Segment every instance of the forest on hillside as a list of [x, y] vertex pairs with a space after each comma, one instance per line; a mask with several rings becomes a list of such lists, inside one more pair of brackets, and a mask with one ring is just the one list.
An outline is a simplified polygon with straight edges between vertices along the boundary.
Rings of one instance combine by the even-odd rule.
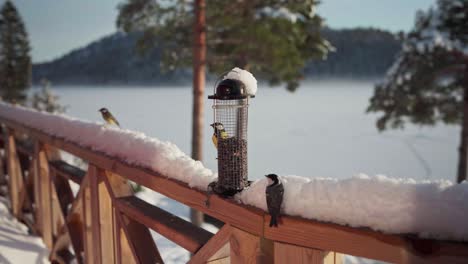
[[[91, 43], [85, 47], [74, 50], [63, 56], [49, 62], [33, 64], [33, 82], [37, 84], [41, 79], [45, 78], [56, 84], [117, 84], [121, 85], [130, 84], [176, 84], [189, 83], [191, 79], [191, 70], [182, 68], [164, 72], [161, 68], [161, 50], [156, 47], [144, 56], [138, 53], [135, 45], [140, 35], [139, 33], [127, 33], [118, 32]], [[337, 30], [333, 29], [324, 29], [322, 33], [325, 39], [329, 40], [336, 49], [323, 61], [316, 60], [308, 62], [304, 70], [304, 78], [372, 78], [381, 77], [391, 64], [401, 45], [400, 40], [393, 34], [387, 31], [372, 29], [357, 28]]]

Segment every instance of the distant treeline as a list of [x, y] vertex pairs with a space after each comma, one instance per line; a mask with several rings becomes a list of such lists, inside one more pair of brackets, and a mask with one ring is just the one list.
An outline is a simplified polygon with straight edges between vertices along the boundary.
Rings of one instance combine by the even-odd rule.
[[[119, 32], [96, 41], [83, 48], [77, 49], [53, 61], [33, 65], [33, 82], [38, 83], [43, 77], [49, 80], [54, 84], [115, 84], [121, 85], [128, 84], [179, 84], [188, 82], [192, 79], [190, 69], [177, 69], [167, 72], [161, 72], [160, 62], [161, 56], [160, 51], [156, 48], [147, 54], [142, 56], [136, 52], [135, 44], [140, 34], [125, 34]], [[333, 44], [337, 51], [329, 55], [325, 61], [310, 61], [304, 70], [304, 78], [320, 78], [324, 77], [345, 78], [373, 78], [382, 76], [391, 64], [400, 47], [400, 42], [396, 36], [390, 32], [373, 29], [347, 29], [343, 30], [323, 29], [323, 36]]]

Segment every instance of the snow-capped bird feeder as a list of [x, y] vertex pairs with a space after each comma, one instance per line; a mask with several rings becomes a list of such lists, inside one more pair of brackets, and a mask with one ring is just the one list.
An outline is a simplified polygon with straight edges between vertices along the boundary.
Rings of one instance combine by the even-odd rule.
[[217, 148], [218, 172], [218, 181], [214, 183], [212, 187], [214, 192], [226, 196], [230, 196], [244, 189], [248, 184], [247, 134], [248, 114], [249, 99], [253, 97], [252, 88], [248, 86], [254, 84], [256, 89], [256, 81], [252, 74], [247, 71], [235, 68], [224, 77], [215, 87], [213, 95], [208, 96], [209, 99], [213, 99], [214, 121], [212, 126], [214, 130], [213, 137], [213, 142]]

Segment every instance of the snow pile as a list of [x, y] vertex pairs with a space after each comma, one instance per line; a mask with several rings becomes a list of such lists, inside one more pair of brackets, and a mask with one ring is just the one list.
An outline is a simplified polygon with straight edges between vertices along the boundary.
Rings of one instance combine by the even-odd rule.
[[25, 124], [29, 127], [34, 128], [46, 133], [94, 150], [102, 152], [119, 159], [124, 160], [130, 164], [138, 165], [158, 172], [165, 176], [188, 183], [190, 187], [195, 187], [202, 190], [206, 190], [209, 183], [216, 179], [217, 175], [210, 170], [204, 167], [200, 161], [196, 161], [188, 156], [172, 143], [149, 137], [142, 133], [129, 130], [124, 130], [110, 126], [105, 126], [101, 124], [78, 120], [64, 115], [56, 115], [44, 112], [39, 112], [18, 106], [13, 106], [4, 103], [0, 103], [0, 116], [7, 118], [14, 117], [14, 121]]
[[[281, 176], [285, 189], [283, 208], [284, 214], [357, 227], [367, 227], [388, 233], [411, 233], [430, 238], [468, 241], [468, 182], [457, 184], [442, 180], [417, 182], [411, 179], [395, 179], [382, 176], [370, 177], [363, 174], [352, 178], [341, 180], [326, 178], [307, 178], [296, 176]], [[209, 183], [215, 180], [218, 175], [203, 166], [201, 162], [193, 160], [172, 143], [148, 137], [141, 133], [74, 119], [66, 116], [39, 112], [21, 107], [0, 103], [0, 116], [8, 119], [14, 117], [15, 121], [73, 143], [99, 151], [133, 164], [148, 168], [168, 177], [188, 183], [192, 187], [205, 191]], [[240, 202], [266, 210], [265, 190], [267, 183], [266, 178], [253, 182], [252, 186], [234, 197]]]
[[48, 259], [49, 253], [41, 238], [36, 236], [28, 235], [28, 228], [17, 220], [10, 214], [3, 198], [1, 198], [0, 207], [0, 263], [45, 263], [50, 263]]
[[246, 87], [246, 93], [249, 95], [255, 95], [257, 91], [257, 81], [255, 77], [248, 71], [235, 67], [229, 73], [225, 75], [223, 79], [232, 79], [241, 81]]
[[[357, 227], [369, 227], [375, 230], [390, 233], [411, 233], [427, 238], [458, 240], [468, 241], [468, 181], [458, 185], [445, 180], [417, 182], [411, 179], [397, 179], [380, 176], [370, 177], [363, 174], [352, 178], [342, 180], [327, 178], [307, 178], [296, 176], [281, 177], [285, 190], [282, 208], [284, 214]], [[267, 183], [266, 178], [253, 183], [250, 188], [238, 194], [237, 198], [244, 203], [266, 210], [266, 203], [264, 194]]]

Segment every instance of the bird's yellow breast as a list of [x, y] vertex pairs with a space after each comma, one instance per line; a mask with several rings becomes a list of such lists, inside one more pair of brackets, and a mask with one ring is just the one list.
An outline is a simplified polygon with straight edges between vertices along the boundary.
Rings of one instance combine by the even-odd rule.
[[213, 134], [212, 139], [212, 141], [215, 147], [217, 148], [218, 142], [218, 140], [216, 134]]

